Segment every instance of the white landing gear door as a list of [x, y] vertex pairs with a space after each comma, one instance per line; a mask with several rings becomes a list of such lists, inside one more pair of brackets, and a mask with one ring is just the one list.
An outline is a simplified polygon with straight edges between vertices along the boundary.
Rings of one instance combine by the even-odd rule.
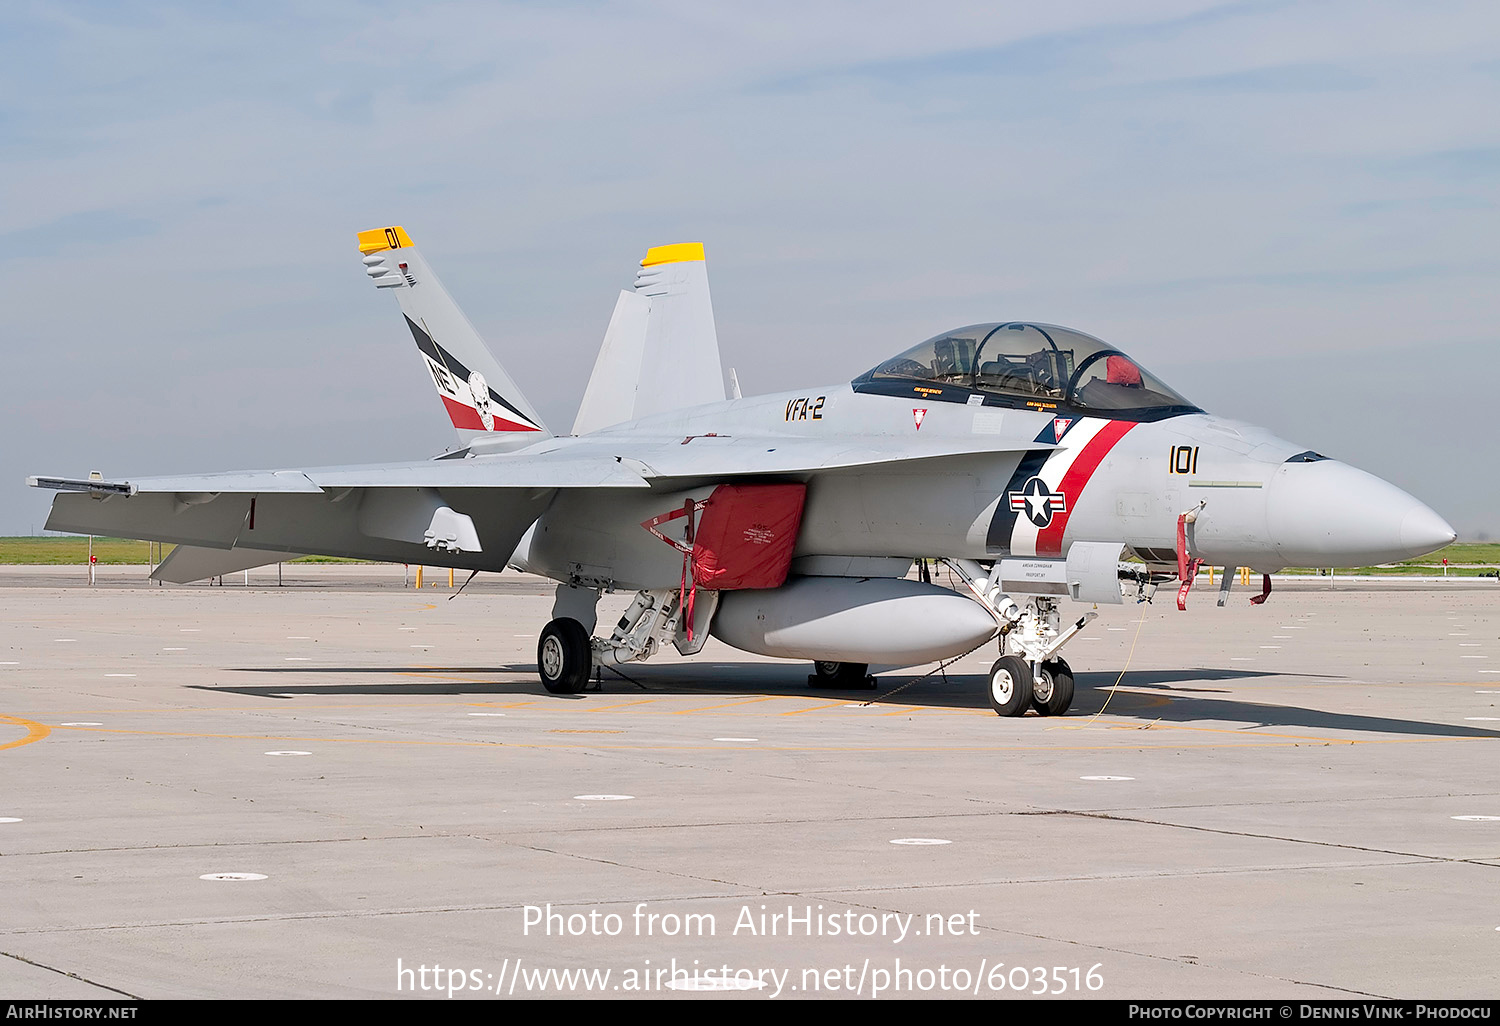
[[1118, 571], [1120, 556], [1124, 547], [1122, 543], [1104, 542], [1074, 542], [1068, 550], [1066, 561], [1066, 579], [1067, 593], [1074, 601], [1108, 604], [1121, 604], [1123, 600]]
[[699, 590], [693, 603], [691, 631], [689, 630], [688, 617], [683, 614], [676, 626], [673, 642], [679, 653], [685, 656], [697, 654], [704, 646], [709, 636], [709, 629], [721, 595], [718, 590]]

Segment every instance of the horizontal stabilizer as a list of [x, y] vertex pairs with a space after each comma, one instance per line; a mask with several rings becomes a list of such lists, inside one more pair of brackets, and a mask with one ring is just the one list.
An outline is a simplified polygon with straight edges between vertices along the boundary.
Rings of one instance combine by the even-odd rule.
[[298, 554], [243, 548], [224, 550], [185, 545], [179, 545], [170, 552], [151, 574], [151, 579], [172, 583], [184, 584], [281, 562], [296, 558]]

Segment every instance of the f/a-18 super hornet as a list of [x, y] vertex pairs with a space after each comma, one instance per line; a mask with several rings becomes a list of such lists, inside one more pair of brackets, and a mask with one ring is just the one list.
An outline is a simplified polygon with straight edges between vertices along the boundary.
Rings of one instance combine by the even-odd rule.
[[[721, 366], [701, 244], [653, 247], [616, 304], [570, 434], [551, 432], [448, 294], [400, 226], [359, 233], [363, 267], [376, 289], [394, 294], [424, 366], [458, 434], [461, 446], [430, 461], [124, 479], [36, 477], [29, 484], [58, 490], [46, 528], [178, 543], [153, 576], [184, 583], [310, 553], [494, 572], [513, 566], [557, 581], [553, 618], [540, 630], [537, 670], [549, 692], [581, 692], [598, 668], [648, 658], [671, 643], [683, 655], [699, 653], [709, 635], [745, 652], [814, 662], [814, 684], [866, 687], [869, 664], [912, 665], [959, 656], [999, 636], [1000, 656], [989, 673], [989, 699], [998, 715], [1063, 714], [1072, 700], [1073, 676], [1059, 652], [1096, 614], [1064, 614], [1064, 602], [1117, 603], [1174, 580], [1181, 607], [1200, 566], [1245, 567], [1263, 575], [1259, 602], [1270, 593], [1270, 574], [1287, 566], [1356, 567], [1416, 556], [1451, 542], [1455, 531], [1429, 507], [1385, 481], [1261, 429], [1208, 414], [1118, 349], [1079, 330], [1011, 320], [945, 330], [841, 384], [746, 398]], [[613, 628], [596, 629], [601, 592], [636, 592]], [[936, 559], [953, 571], [953, 589], [911, 571]]]

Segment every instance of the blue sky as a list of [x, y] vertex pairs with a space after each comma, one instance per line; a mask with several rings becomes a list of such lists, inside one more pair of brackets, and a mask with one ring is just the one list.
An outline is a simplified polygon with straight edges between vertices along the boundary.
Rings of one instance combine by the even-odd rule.
[[356, 230], [403, 223], [545, 418], [569, 424], [614, 300], [646, 246], [690, 239], [707, 244], [722, 351], [749, 393], [841, 381], [946, 326], [1024, 317], [1073, 325], [1117, 343], [1209, 410], [1248, 419], [1395, 481], [1434, 505], [1467, 535], [1500, 535], [1500, 485], [1493, 436], [1500, 258], [1500, 10], [1491, 3], [778, 4], [604, 3], [41, 4], [22, 1], [0, 8], [0, 251], [6, 318], [0, 533], [25, 533], [44, 519], [47, 497], [21, 487], [26, 473], [142, 473], [417, 458], [442, 450], [451, 437], [389, 298], [372, 292], [354, 256]]

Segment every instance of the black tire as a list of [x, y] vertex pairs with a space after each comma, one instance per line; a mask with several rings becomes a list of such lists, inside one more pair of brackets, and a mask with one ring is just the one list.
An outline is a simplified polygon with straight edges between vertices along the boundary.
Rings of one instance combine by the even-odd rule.
[[1033, 683], [1030, 665], [1018, 656], [1006, 655], [997, 660], [991, 669], [987, 689], [991, 705], [998, 716], [1023, 716], [1032, 703]]
[[1042, 663], [1042, 677], [1033, 682], [1033, 707], [1042, 716], [1063, 715], [1068, 711], [1074, 696], [1074, 679], [1070, 668], [1066, 661], [1059, 659]]
[[575, 694], [583, 691], [588, 684], [593, 668], [589, 633], [578, 621], [568, 618], [558, 618], [548, 623], [539, 636], [537, 661], [539, 675], [546, 691], [556, 694]]
[[809, 684], [815, 688], [843, 690], [860, 690], [873, 689], [875, 685], [873, 678], [868, 675], [868, 664], [858, 664], [829, 661], [814, 662], [815, 673], [809, 677]]

